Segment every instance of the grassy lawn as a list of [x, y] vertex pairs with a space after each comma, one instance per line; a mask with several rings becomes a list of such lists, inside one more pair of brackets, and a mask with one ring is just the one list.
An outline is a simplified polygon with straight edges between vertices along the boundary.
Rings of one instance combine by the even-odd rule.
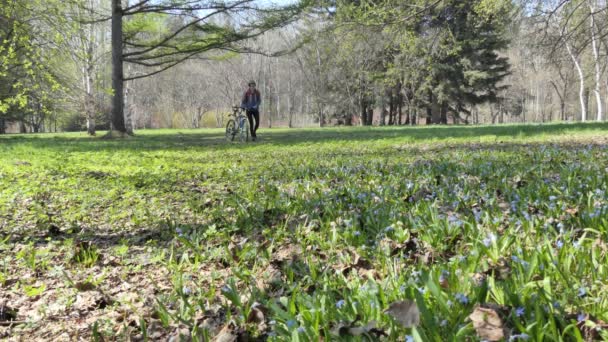
[[[260, 130], [261, 141], [246, 144], [225, 142], [222, 130], [183, 130], [139, 131], [133, 139], [103, 140], [82, 134], [0, 135], [0, 339], [72, 340], [77, 339], [114, 340], [232, 340], [399, 340], [403, 341], [508, 340], [562, 341], [608, 339], [608, 136], [608, 124], [555, 124], [540, 126], [490, 126], [287, 129]], [[419, 324], [412, 322], [419, 311]]]

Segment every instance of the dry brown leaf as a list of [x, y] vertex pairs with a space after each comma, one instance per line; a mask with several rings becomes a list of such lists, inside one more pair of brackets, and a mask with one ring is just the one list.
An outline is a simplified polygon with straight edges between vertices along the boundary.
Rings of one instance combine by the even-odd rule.
[[0, 321], [12, 321], [16, 319], [17, 317], [17, 310], [14, 309], [10, 307], [6, 306], [2, 304], [1, 306], [0, 304]]
[[411, 300], [405, 300], [392, 303], [386, 311], [384, 312], [394, 318], [399, 324], [406, 328], [410, 328], [418, 325], [420, 320], [420, 313], [418, 308], [415, 302]]
[[81, 292], [76, 296], [76, 300], [74, 304], [73, 303], [73, 308], [80, 311], [87, 311], [96, 309], [100, 308], [104, 308], [112, 302], [107, 298], [99, 291], [84, 291], [86, 292]]
[[232, 328], [228, 325], [226, 325], [219, 333], [218, 335], [214, 337], [212, 341], [217, 342], [233, 342], [237, 340], [238, 336], [234, 333]]
[[247, 318], [247, 323], [255, 323], [259, 325], [264, 324], [265, 322], [265, 316], [264, 312], [266, 309], [264, 306], [256, 302], [252, 305], [251, 310]]
[[360, 327], [350, 327], [348, 330], [348, 334], [354, 336], [359, 336], [363, 334], [368, 332], [376, 327], [377, 323], [376, 321], [370, 321], [366, 326]]
[[477, 307], [469, 317], [471, 320], [478, 336], [482, 339], [489, 341], [498, 341], [504, 338], [503, 324], [501, 319], [495, 310], [488, 308]]
[[572, 216], [577, 216], [578, 212], [578, 208], [574, 207], [576, 208], [568, 208], [564, 211], [568, 214]]
[[85, 282], [79, 282], [74, 285], [76, 289], [77, 289], [80, 291], [91, 291], [95, 289], [96, 287], [94, 284], [88, 281], [83, 281]]
[[179, 328], [173, 335], [169, 337], [168, 342], [187, 342], [192, 341], [192, 336], [189, 329], [185, 328]]

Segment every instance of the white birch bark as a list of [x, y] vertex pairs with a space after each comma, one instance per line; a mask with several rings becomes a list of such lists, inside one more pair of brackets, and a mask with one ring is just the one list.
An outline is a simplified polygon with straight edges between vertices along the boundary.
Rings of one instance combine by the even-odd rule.
[[597, 121], [603, 120], [603, 112], [601, 94], [600, 90], [601, 88], [601, 71], [599, 57], [599, 45], [597, 41], [598, 39], [596, 31], [595, 19], [594, 10], [595, 12], [595, 7], [592, 0], [588, 0], [588, 4], [590, 12], [590, 24], [591, 40], [594, 59], [595, 67], [595, 86], [594, 91], [596, 99], [597, 107]]
[[584, 74], [580, 63], [571, 46], [569, 42], [566, 41], [565, 44], [567, 50], [574, 64], [578, 74], [580, 87], [579, 90], [579, 97], [581, 108], [581, 121], [584, 122], [586, 121], [586, 113], [585, 96], [584, 92], [585, 88], [584, 81]]

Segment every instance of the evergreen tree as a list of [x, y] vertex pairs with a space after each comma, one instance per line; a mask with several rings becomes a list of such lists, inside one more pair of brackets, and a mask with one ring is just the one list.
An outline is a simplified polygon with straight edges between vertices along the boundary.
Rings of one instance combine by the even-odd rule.
[[422, 0], [405, 2], [391, 0], [379, 3], [362, 0], [337, 2], [337, 25], [342, 31], [346, 25], [357, 29], [368, 28], [380, 33], [384, 43], [383, 53], [379, 54], [382, 67], [375, 70], [376, 78], [391, 106], [391, 115], [389, 122], [394, 122], [394, 100], [407, 98], [409, 102], [427, 109], [427, 123], [447, 123], [448, 111], [458, 118], [459, 113], [467, 112], [469, 106], [497, 100], [497, 93], [501, 88], [501, 80], [510, 72], [507, 57], [501, 57], [499, 52], [507, 47], [509, 42], [505, 32], [515, 7], [511, 0], [474, 0], [466, 1], [452, 0], [436, 1]]

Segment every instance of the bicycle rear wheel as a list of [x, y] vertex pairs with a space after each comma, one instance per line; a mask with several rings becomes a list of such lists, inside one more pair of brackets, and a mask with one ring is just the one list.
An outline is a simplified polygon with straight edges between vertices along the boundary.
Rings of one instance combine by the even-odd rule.
[[226, 127], [225, 136], [228, 141], [233, 141], [237, 132], [236, 125], [235, 121], [232, 119], [230, 119], [227, 123]]

